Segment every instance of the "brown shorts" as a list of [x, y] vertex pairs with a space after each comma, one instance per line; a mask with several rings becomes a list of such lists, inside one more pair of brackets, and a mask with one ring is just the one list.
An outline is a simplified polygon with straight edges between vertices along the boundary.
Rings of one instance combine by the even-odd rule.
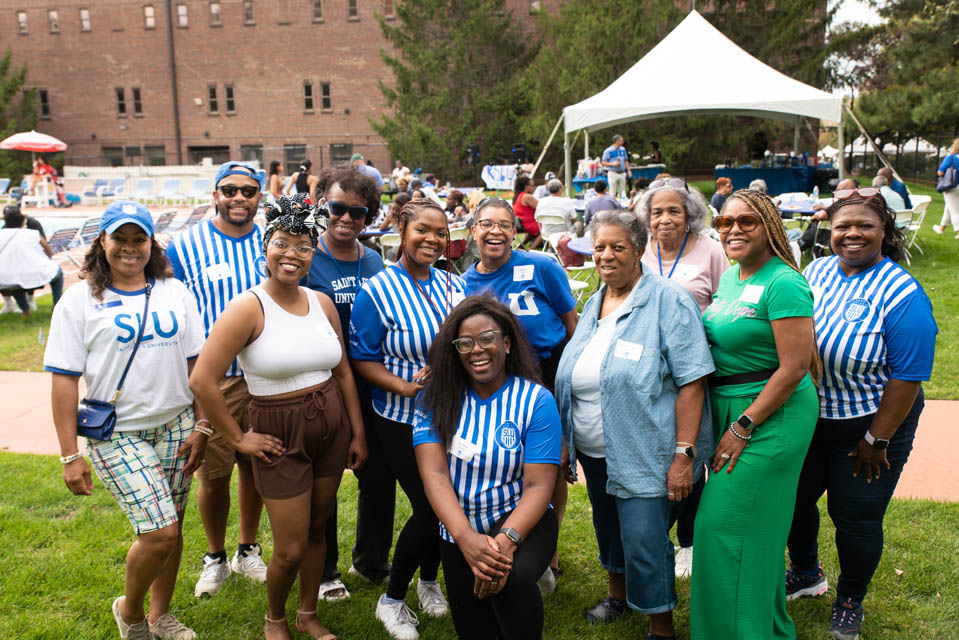
[[336, 379], [332, 377], [315, 389], [292, 398], [274, 399], [253, 397], [249, 408], [253, 432], [272, 435], [280, 439], [286, 448], [285, 455], [271, 457], [272, 463], [267, 463], [253, 457], [252, 467], [257, 490], [263, 498], [282, 499], [294, 497], [308, 491], [317, 477], [340, 475], [345, 470], [352, 431]]
[[[249, 468], [250, 460], [248, 456], [238, 452], [216, 431], [208, 440], [203, 463], [196, 472], [196, 477], [201, 480], [213, 480], [230, 476], [235, 463], [240, 463]], [[250, 422], [248, 408], [251, 398], [244, 376], [223, 377], [218, 383], [227, 405], [229, 412], [239, 425], [242, 431], [246, 433], [250, 428]]]

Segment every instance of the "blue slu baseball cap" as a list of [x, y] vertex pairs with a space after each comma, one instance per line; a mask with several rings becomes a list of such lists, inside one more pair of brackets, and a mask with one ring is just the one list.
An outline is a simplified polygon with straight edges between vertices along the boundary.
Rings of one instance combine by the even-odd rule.
[[154, 235], [154, 224], [152, 216], [146, 206], [138, 202], [132, 201], [116, 201], [108, 206], [100, 218], [99, 231], [111, 234], [123, 225], [129, 223], [135, 224], [151, 237]]
[[245, 162], [233, 161], [229, 161], [222, 164], [217, 171], [214, 181], [214, 190], [218, 187], [219, 182], [229, 175], [240, 175], [248, 177], [260, 183], [261, 181], [255, 168], [252, 164]]

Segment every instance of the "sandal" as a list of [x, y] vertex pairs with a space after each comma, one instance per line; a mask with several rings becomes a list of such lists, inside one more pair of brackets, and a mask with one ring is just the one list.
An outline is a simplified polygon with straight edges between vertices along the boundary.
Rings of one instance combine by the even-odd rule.
[[267, 613], [264, 617], [265, 622], [264, 629], [264, 637], [267, 633], [267, 627], [272, 624], [273, 625], [282, 625], [287, 634], [287, 637], [289, 637], [289, 630], [287, 622], [287, 618], [285, 616], [279, 619], [270, 619]]
[[318, 593], [318, 599], [328, 602], [336, 602], [349, 599], [351, 595], [344, 583], [338, 578], [321, 583]]
[[[297, 611], [296, 622], [296, 627], [299, 632], [309, 634], [316, 640], [337, 640], [337, 636], [334, 634], [329, 632], [329, 629], [322, 625], [316, 618], [316, 610], [311, 611]], [[301, 627], [300, 618], [301, 615], [306, 616], [312, 616], [313, 618], [320, 627], [328, 633], [318, 636], [313, 636], [305, 629]]]
[[620, 617], [624, 612], [626, 608], [626, 604], [625, 600], [618, 600], [608, 596], [607, 598], [586, 612], [584, 617], [589, 624], [609, 623]]

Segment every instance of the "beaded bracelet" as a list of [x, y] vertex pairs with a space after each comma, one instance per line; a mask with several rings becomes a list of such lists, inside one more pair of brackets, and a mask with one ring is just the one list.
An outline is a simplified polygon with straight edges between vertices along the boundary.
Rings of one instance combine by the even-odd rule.
[[194, 426], [195, 430], [209, 437], [214, 434], [214, 429], [207, 425], [211, 425], [210, 421], [206, 419], [201, 419], [196, 422]]
[[60, 456], [60, 460], [63, 465], [69, 464], [83, 457], [80, 452], [67, 456]]
[[736, 423], [734, 422], [729, 425], [729, 431], [737, 438], [748, 443], [752, 439], [752, 434], [741, 434], [736, 428]]

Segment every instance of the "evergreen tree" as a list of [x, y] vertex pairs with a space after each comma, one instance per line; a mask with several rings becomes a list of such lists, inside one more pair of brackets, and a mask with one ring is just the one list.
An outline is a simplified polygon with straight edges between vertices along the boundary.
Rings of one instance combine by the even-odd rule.
[[[27, 75], [27, 63], [17, 67], [12, 64], [12, 49], [8, 48], [0, 60], [0, 140], [18, 132], [35, 129], [38, 121], [38, 103], [36, 91], [32, 89], [26, 92], [21, 91]], [[30, 152], [14, 151], [0, 151], [0, 176], [10, 177], [13, 183], [18, 183], [19, 177], [32, 172], [31, 156]]]

